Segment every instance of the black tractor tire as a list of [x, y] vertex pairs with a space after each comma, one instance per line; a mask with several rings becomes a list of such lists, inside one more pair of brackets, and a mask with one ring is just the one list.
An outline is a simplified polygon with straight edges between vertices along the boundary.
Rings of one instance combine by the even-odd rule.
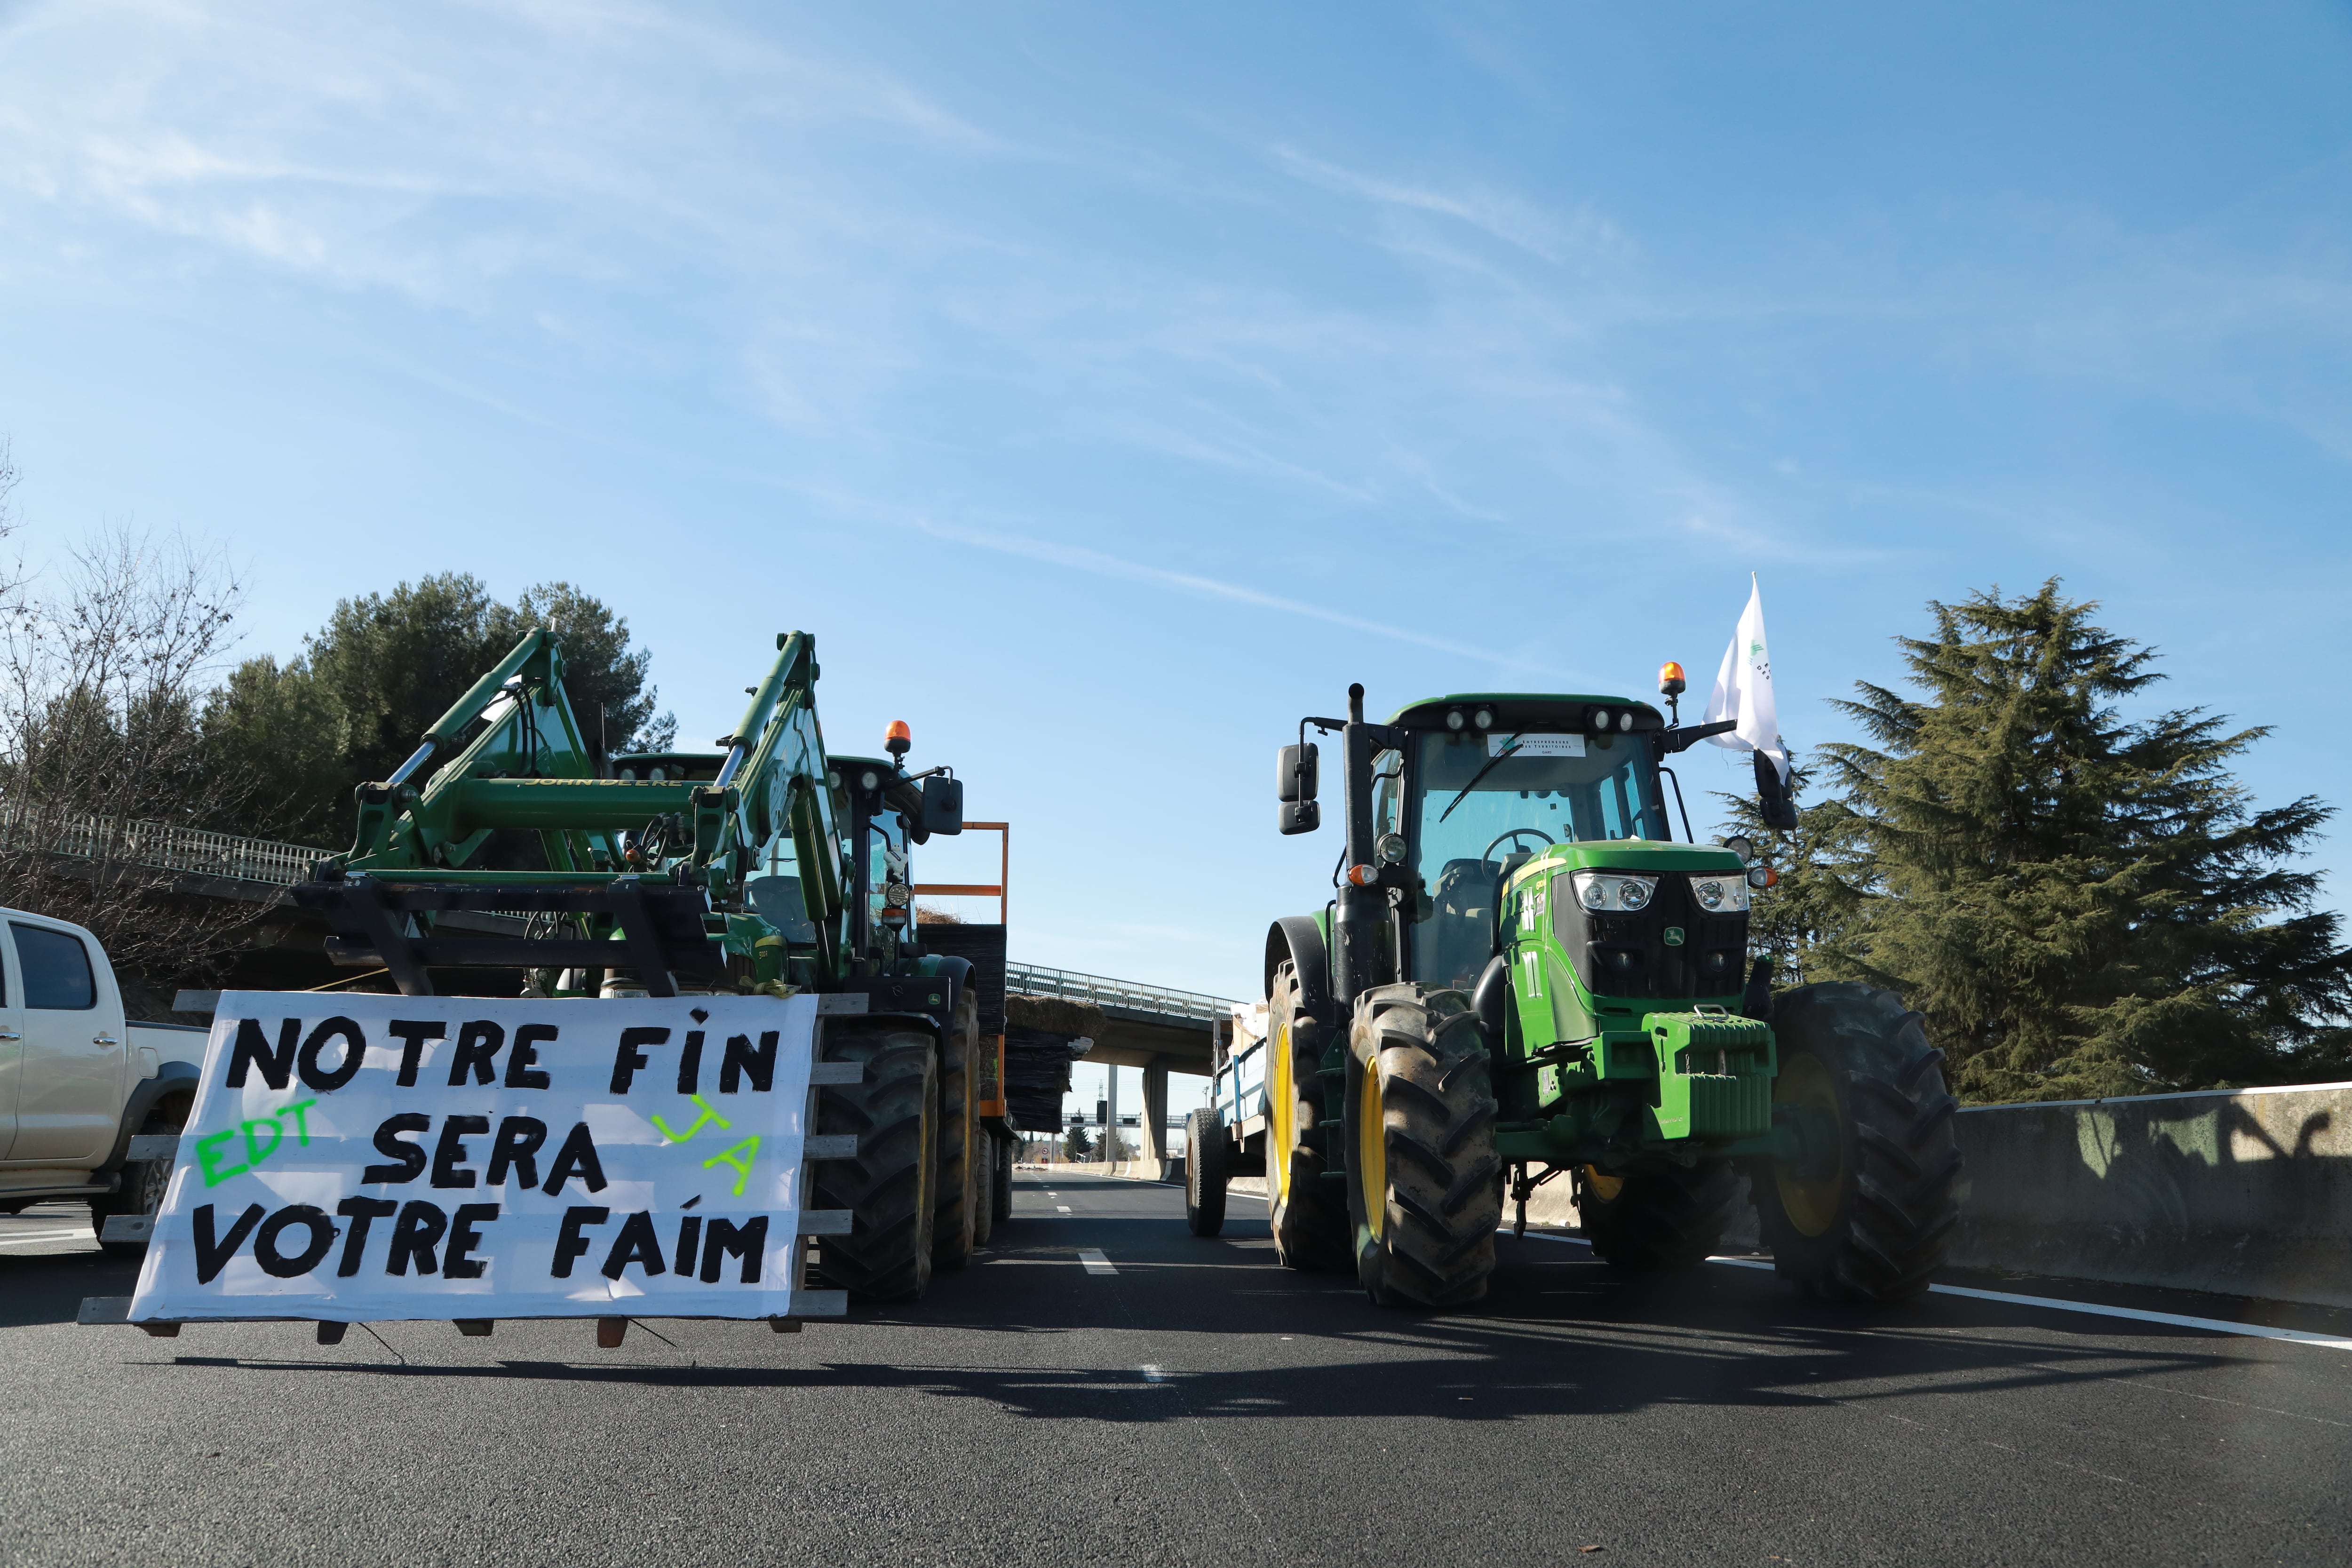
[[992, 1203], [995, 1222], [1002, 1224], [1012, 1219], [1015, 1144], [1012, 1139], [999, 1139], [995, 1144], [994, 1154], [996, 1175], [992, 1190]]
[[994, 1185], [997, 1174], [997, 1164], [994, 1155], [995, 1137], [983, 1127], [976, 1135], [972, 1167], [975, 1187], [973, 1201], [973, 1226], [975, 1248], [985, 1248], [992, 1240], [995, 1219]]
[[1963, 1165], [1953, 1126], [1957, 1104], [1942, 1076], [1943, 1053], [1927, 1041], [1922, 1017], [1890, 992], [1857, 984], [1823, 982], [1777, 994], [1771, 1014], [1780, 1060], [1774, 1103], [1809, 1103], [1836, 1110], [1838, 1171], [1806, 1179], [1777, 1162], [1762, 1162], [1751, 1173], [1762, 1232], [1779, 1273], [1810, 1295], [1824, 1300], [1892, 1301], [1919, 1295], [1944, 1262], [1958, 1211]]
[[1185, 1212], [1189, 1228], [1194, 1236], [1208, 1237], [1219, 1236], [1224, 1220], [1229, 1178], [1225, 1131], [1213, 1110], [1204, 1107], [1191, 1111], [1186, 1118], [1185, 1186]]
[[1350, 1040], [1348, 1181], [1358, 1278], [1373, 1302], [1384, 1306], [1432, 1309], [1465, 1306], [1485, 1298], [1496, 1263], [1494, 1237], [1501, 1218], [1500, 1163], [1494, 1145], [1497, 1104], [1491, 1089], [1491, 1063], [1485, 1033], [1464, 992], [1407, 984], [1379, 986], [1357, 1003]]
[[1601, 1260], [1620, 1268], [1643, 1272], [1696, 1268], [1716, 1251], [1734, 1215], [1738, 1177], [1729, 1160], [1702, 1160], [1693, 1167], [1613, 1176], [1589, 1167], [1579, 1173], [1578, 1208], [1585, 1237]]
[[1276, 969], [1268, 1002], [1266, 1175], [1269, 1224], [1279, 1261], [1292, 1268], [1338, 1272], [1350, 1268], [1354, 1256], [1345, 1195], [1322, 1179], [1328, 1165], [1318, 1131], [1341, 1129], [1343, 1117], [1327, 1113], [1319, 1069], [1330, 1023], [1302, 1011], [1303, 992], [1293, 963], [1286, 962]]
[[[174, 1157], [161, 1160], [131, 1162], [124, 1165], [116, 1193], [94, 1195], [89, 1201], [94, 1227], [102, 1238], [108, 1218], [116, 1215], [155, 1215], [162, 1208], [175, 1165]], [[136, 1131], [138, 1135], [178, 1135], [184, 1131], [185, 1119], [191, 1107], [188, 1101], [175, 1098], [150, 1110]], [[144, 1255], [148, 1245], [142, 1241], [100, 1241], [103, 1251], [118, 1258], [137, 1258]]]
[[978, 1188], [973, 1164], [986, 1133], [979, 1123], [973, 1101], [980, 1045], [977, 993], [968, 985], [961, 988], [945, 1033], [940, 1079], [941, 1105], [937, 1125], [939, 1142], [936, 1213], [933, 1224], [934, 1268], [953, 1270], [966, 1266], [978, 1242]]
[[851, 1210], [854, 1226], [849, 1236], [821, 1237], [818, 1269], [833, 1284], [867, 1300], [899, 1300], [920, 1298], [933, 1269], [938, 1099], [938, 1051], [932, 1036], [918, 1027], [830, 1019], [826, 1026], [824, 1060], [864, 1064], [864, 1082], [819, 1089], [818, 1133], [856, 1135], [859, 1142], [855, 1158], [814, 1162], [810, 1208]]

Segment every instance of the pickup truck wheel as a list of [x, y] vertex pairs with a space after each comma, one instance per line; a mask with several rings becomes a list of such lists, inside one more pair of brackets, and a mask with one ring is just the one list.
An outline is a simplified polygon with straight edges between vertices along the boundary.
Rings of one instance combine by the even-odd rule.
[[1202, 1108], [1192, 1110], [1186, 1119], [1185, 1183], [1186, 1186], [1186, 1218], [1192, 1233], [1202, 1237], [1220, 1235], [1225, 1213], [1228, 1176], [1224, 1130], [1212, 1109]]
[[[95, 1226], [102, 1236], [107, 1219], [113, 1215], [152, 1215], [160, 1212], [175, 1164], [174, 1158], [129, 1163], [121, 1173], [121, 1184], [114, 1194], [100, 1195], [89, 1200]], [[137, 1135], [175, 1135], [183, 1131], [188, 1106], [177, 1102], [153, 1109], [136, 1131]], [[100, 1242], [103, 1251], [124, 1258], [144, 1256], [146, 1242]]]

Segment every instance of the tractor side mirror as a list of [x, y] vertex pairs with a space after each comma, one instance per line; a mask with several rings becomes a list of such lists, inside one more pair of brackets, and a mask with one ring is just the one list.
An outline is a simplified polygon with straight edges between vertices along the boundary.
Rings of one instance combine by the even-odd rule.
[[1279, 808], [1279, 831], [1286, 836], [1314, 832], [1319, 827], [1319, 805], [1312, 800], [1282, 803]]
[[1799, 826], [1798, 808], [1780, 776], [1777, 767], [1769, 756], [1759, 751], [1752, 753], [1759, 798], [1759, 815], [1766, 826], [1779, 831], [1793, 831]]
[[1277, 799], [1286, 803], [1313, 803], [1318, 795], [1318, 746], [1311, 742], [1282, 746], [1278, 751], [1277, 781]]
[[936, 774], [922, 780], [920, 817], [924, 835], [959, 835], [963, 829], [963, 784], [960, 779]]

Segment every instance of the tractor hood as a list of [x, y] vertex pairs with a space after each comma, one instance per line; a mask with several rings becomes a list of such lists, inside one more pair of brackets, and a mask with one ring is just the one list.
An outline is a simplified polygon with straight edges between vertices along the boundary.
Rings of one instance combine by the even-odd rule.
[[1506, 886], [1513, 888], [1560, 869], [1593, 869], [1648, 873], [1740, 872], [1744, 868], [1737, 854], [1716, 845], [1690, 845], [1654, 840], [1630, 839], [1626, 840], [1570, 842], [1548, 847], [1512, 872]]

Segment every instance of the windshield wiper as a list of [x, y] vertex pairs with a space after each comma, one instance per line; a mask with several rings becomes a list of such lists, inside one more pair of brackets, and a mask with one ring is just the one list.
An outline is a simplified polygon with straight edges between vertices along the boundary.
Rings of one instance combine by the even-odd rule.
[[1520, 748], [1520, 738], [1515, 735], [1508, 745], [1493, 756], [1473, 777], [1453, 799], [1439, 818], [1441, 825], [1472, 791], [1499, 763], [1516, 752]]

